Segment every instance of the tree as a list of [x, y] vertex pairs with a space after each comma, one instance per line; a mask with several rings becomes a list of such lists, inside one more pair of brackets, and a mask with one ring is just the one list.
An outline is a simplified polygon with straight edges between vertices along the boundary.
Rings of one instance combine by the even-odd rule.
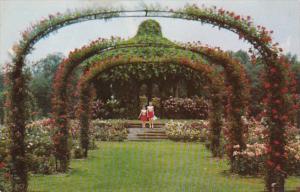
[[48, 116], [48, 115], [51, 111], [51, 101], [52, 83], [53, 77], [56, 71], [57, 67], [64, 57], [62, 53], [54, 53], [48, 55], [44, 58], [40, 60], [35, 63], [34, 64], [31, 69], [32, 73], [32, 79], [29, 84], [30, 89], [32, 92], [36, 100], [38, 108], [40, 108], [42, 117], [43, 116]]

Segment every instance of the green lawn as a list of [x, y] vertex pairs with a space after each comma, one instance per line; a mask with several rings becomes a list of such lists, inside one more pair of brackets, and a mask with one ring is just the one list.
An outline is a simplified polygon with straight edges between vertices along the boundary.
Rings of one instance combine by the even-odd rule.
[[[69, 174], [54, 175], [48, 176], [32, 176], [30, 179], [30, 191], [41, 192], [51, 191], [64, 192], [113, 191], [111, 192], [122, 191], [130, 192], [143, 191], [155, 192], [196, 191], [211, 192], [226, 191], [231, 192], [238, 191], [243, 192], [263, 190], [263, 180], [259, 178], [244, 178], [226, 173], [228, 166], [225, 160], [218, 160], [210, 157], [210, 152], [206, 150], [202, 144], [192, 143], [179, 143], [168, 141], [160, 142], [125, 142], [121, 143], [115, 142], [103, 142], [99, 143], [99, 149], [91, 151], [88, 160], [72, 160], [71, 165], [72, 169]], [[287, 180], [287, 188], [290, 190], [300, 186], [300, 178], [293, 177]]]
[[[111, 122], [121, 121], [129, 123], [139, 123], [140, 125], [141, 121], [137, 119], [133, 120], [135, 119], [132, 120], [124, 119], [106, 119]], [[172, 121], [184, 121], [191, 122], [198, 121], [198, 119], [172, 119]], [[153, 122], [155, 123], [166, 123], [171, 121], [171, 119], [158, 119]]]

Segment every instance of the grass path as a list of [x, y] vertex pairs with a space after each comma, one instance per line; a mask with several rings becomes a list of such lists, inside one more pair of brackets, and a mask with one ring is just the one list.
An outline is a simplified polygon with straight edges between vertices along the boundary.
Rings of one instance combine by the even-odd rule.
[[[71, 166], [72, 170], [67, 174], [44, 176], [32, 176], [30, 179], [30, 191], [39, 192], [90, 192], [88, 191], [136, 192], [140, 191], [159, 192], [193, 191], [198, 192], [227, 192], [242, 192], [263, 191], [263, 180], [258, 178], [242, 178], [238, 176], [228, 174], [223, 171], [228, 170], [228, 166], [225, 160], [212, 159], [209, 153], [202, 144], [190, 143], [179, 143], [168, 141], [160, 142], [126, 142], [122, 143], [114, 142], [103, 142], [99, 143], [99, 149], [91, 151], [88, 160], [72, 160]], [[293, 177], [288, 179], [287, 186], [288, 190], [295, 189], [298, 183], [300, 187], [300, 178]]]

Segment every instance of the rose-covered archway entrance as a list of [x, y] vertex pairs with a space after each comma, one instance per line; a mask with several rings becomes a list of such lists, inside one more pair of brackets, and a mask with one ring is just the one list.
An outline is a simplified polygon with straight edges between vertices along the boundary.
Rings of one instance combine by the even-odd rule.
[[177, 10], [151, 10], [147, 9], [130, 11], [123, 10], [89, 9], [82, 11], [72, 12], [65, 14], [50, 15], [48, 19], [41, 21], [24, 32], [22, 38], [19, 43], [14, 46], [15, 55], [8, 69], [8, 89], [9, 93], [7, 102], [8, 112], [8, 125], [10, 129], [10, 137], [11, 141], [10, 154], [12, 158], [13, 191], [27, 191], [27, 180], [24, 139], [24, 134], [26, 118], [24, 109], [25, 83], [23, 68], [24, 68], [26, 55], [30, 53], [35, 43], [52, 32], [68, 25], [94, 19], [107, 19], [116, 17], [161, 17], [193, 20], [214, 25], [226, 29], [235, 33], [252, 44], [256, 51], [255, 53], [261, 57], [265, 64], [265, 93], [266, 114], [269, 131], [267, 135], [269, 139], [267, 177], [266, 187], [268, 191], [272, 191], [272, 184], [276, 182], [275, 191], [284, 191], [284, 185], [285, 143], [286, 143], [284, 135], [285, 131], [285, 127], [289, 114], [293, 112], [291, 105], [291, 101], [297, 97], [291, 93], [289, 88], [291, 79], [290, 74], [289, 65], [281, 53], [281, 50], [278, 45], [273, 43], [270, 35], [273, 31], [268, 31], [263, 27], [255, 26], [251, 20], [251, 17], [245, 17], [226, 10], [214, 8], [199, 8], [193, 5]]
[[[56, 123], [59, 128], [55, 140], [58, 157], [62, 163], [61, 170], [66, 170], [68, 158], [67, 135], [67, 113], [66, 109], [67, 95], [67, 86], [69, 77], [72, 73], [79, 65], [88, 66], [105, 58], [117, 55], [145, 57], [151, 57], [155, 59], [159, 56], [162, 57], [171, 57], [169, 56], [191, 58], [195, 57], [199, 60], [205, 59], [212, 63], [223, 68], [226, 80], [231, 83], [227, 86], [228, 96], [228, 104], [227, 111], [229, 115], [228, 121], [231, 122], [230, 131], [231, 143], [229, 147], [231, 148], [229, 156], [232, 157], [233, 149], [233, 145], [240, 145], [242, 150], [245, 145], [243, 141], [243, 124], [240, 117], [244, 114], [247, 103], [248, 88], [248, 84], [243, 66], [236, 60], [231, 58], [229, 54], [218, 49], [202, 46], [197, 44], [189, 45], [179, 45], [167, 40], [161, 36], [161, 30], [159, 25], [156, 21], [148, 20], [142, 23], [135, 37], [126, 41], [115, 38], [111, 40], [100, 40], [92, 42], [89, 46], [85, 46], [81, 49], [77, 49], [69, 55], [69, 58], [63, 61], [59, 67], [54, 82], [54, 89], [53, 106]], [[219, 147], [221, 119], [217, 118], [211, 118], [212, 132], [211, 141], [212, 151], [214, 156], [219, 156]], [[221, 113], [219, 111], [214, 114]]]
[[[210, 106], [210, 120], [212, 135], [210, 136], [214, 137], [215, 132], [219, 132], [216, 134], [220, 134], [220, 127], [222, 123], [222, 100], [224, 88], [223, 79], [213, 68], [208, 65], [203, 64], [192, 60], [188, 58], [181, 57], [163, 58], [156, 58], [146, 59], [139, 57], [133, 57], [127, 58], [121, 55], [110, 58], [104, 59], [94, 63], [90, 68], [86, 70], [85, 74], [80, 78], [78, 85], [79, 101], [79, 105], [77, 114], [80, 122], [81, 134], [81, 146], [84, 152], [85, 157], [87, 157], [88, 150], [89, 146], [89, 129], [90, 109], [89, 104], [91, 100], [91, 89], [93, 81], [97, 78], [99, 74], [111, 68], [116, 66], [133, 64], [136, 65], [140, 64], [147, 65], [147, 64], [166, 65], [170, 64], [183, 65], [199, 72], [203, 78], [205, 78], [209, 87], [211, 105]], [[219, 145], [218, 141], [213, 140], [212, 144]], [[214, 146], [217, 147], [211, 150], [219, 150], [218, 146]]]

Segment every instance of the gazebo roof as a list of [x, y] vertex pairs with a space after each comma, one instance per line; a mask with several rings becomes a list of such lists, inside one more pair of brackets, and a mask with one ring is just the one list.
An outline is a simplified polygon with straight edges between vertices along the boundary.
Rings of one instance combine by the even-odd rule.
[[160, 24], [156, 21], [152, 19], [149, 19], [144, 21], [139, 25], [137, 33], [134, 37], [126, 41], [126, 43], [153, 43], [171, 45], [175, 45], [175, 43], [164, 37], [162, 33]]
[[[194, 60], [200, 61], [204, 63], [208, 63], [207, 60], [200, 55], [186, 50], [179, 50], [175, 48], [157, 47], [146, 46], [144, 47], [133, 47], [116, 49], [101, 53], [92, 57], [86, 61], [83, 66], [87, 66], [96, 61], [99, 60], [115, 56], [130, 57], [136, 56], [148, 59], [152, 59], [156, 57], [169, 57], [175, 56], [179, 57], [180, 56], [188, 58]], [[149, 19], [142, 22], [139, 27], [135, 36], [127, 40], [120, 40], [115, 44], [162, 44], [168, 46], [176, 45], [176, 43], [164, 37], [163, 36], [160, 24], [156, 21], [152, 19]]]

